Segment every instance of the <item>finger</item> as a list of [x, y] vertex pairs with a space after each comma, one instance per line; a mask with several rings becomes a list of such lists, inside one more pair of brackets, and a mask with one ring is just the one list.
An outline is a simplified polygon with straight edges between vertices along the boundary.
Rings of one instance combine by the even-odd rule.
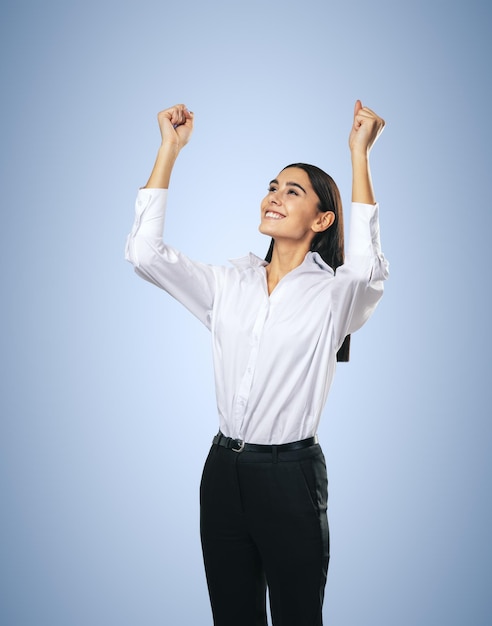
[[180, 105], [178, 105], [177, 110], [177, 125], [181, 125], [186, 124], [187, 120], [191, 119], [189, 109], [183, 104]]
[[371, 109], [367, 107], [362, 107], [361, 112], [360, 110], [360, 115], [364, 115], [368, 118], [372, 118], [381, 123], [384, 125], [385, 124], [384, 120]]
[[373, 110], [366, 106], [364, 106], [360, 108], [362, 111], [373, 115], [377, 117], [377, 115]]
[[165, 119], [171, 120], [173, 112], [172, 109], [165, 109], [167, 110], [163, 110], [158, 113], [158, 119], [167, 118]]
[[364, 107], [359, 112], [357, 117], [361, 119], [362, 120], [375, 120], [379, 119], [377, 115], [369, 109], [368, 109]]
[[194, 122], [194, 116], [193, 112], [187, 111], [186, 114], [185, 125], [191, 128], [193, 128]]
[[372, 111], [368, 109], [361, 109], [356, 119], [359, 125], [367, 124], [369, 126], [373, 126], [379, 129], [384, 128], [385, 124], [384, 120]]
[[360, 100], [358, 100], [360, 99], [356, 100], [354, 108], [354, 119], [358, 114], [359, 112], [362, 108], [362, 104]]

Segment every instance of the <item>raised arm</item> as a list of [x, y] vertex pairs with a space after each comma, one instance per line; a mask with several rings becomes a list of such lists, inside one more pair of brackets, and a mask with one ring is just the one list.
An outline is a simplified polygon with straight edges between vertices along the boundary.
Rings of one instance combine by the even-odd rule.
[[157, 188], [166, 189], [168, 188], [173, 167], [181, 149], [187, 144], [191, 136], [193, 129], [193, 114], [188, 110], [184, 104], [179, 104], [162, 111], [158, 115], [158, 121], [161, 133], [162, 140], [152, 172], [145, 188]]
[[193, 115], [180, 103], [157, 114], [162, 137], [162, 142], [151, 174], [146, 186], [138, 191], [135, 209], [135, 220], [131, 231], [127, 238], [125, 258], [134, 265], [136, 273], [149, 282], [165, 290], [188, 309], [209, 328], [211, 324], [211, 312], [220, 275], [222, 270], [207, 264], [195, 262], [165, 242], [163, 236], [168, 186], [175, 161], [180, 151], [189, 140], [193, 127]]
[[367, 204], [376, 204], [370, 169], [369, 158], [370, 150], [383, 129], [385, 124], [384, 120], [370, 109], [362, 106], [361, 100], [357, 100], [355, 104], [353, 125], [349, 137], [349, 145], [351, 153], [353, 177], [352, 180], [352, 201]]

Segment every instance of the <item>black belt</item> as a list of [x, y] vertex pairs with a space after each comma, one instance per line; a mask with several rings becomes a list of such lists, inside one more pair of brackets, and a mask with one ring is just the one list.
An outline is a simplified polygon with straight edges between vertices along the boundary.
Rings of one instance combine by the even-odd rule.
[[271, 453], [275, 452], [298, 450], [314, 445], [318, 443], [318, 435], [298, 441], [283, 444], [275, 445], [260, 444], [246, 443], [239, 439], [235, 439], [225, 436], [220, 432], [213, 438], [213, 444], [224, 447], [238, 453], [245, 451], [252, 452], [264, 452]]

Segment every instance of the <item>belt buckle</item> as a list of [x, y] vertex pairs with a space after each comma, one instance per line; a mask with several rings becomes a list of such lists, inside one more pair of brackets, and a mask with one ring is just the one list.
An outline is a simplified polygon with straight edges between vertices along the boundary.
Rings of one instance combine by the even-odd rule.
[[238, 448], [232, 447], [231, 450], [237, 453], [241, 453], [243, 451], [245, 444], [245, 442], [241, 440], [238, 439], [233, 442], [239, 446]]

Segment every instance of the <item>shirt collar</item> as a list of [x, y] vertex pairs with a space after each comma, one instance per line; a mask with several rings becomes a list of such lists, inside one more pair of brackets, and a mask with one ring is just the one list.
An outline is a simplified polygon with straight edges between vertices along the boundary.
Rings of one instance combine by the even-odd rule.
[[265, 260], [261, 258], [250, 252], [248, 255], [241, 257], [233, 259], [229, 259], [229, 262], [234, 266], [239, 269], [243, 269], [264, 267], [269, 264]]
[[328, 272], [334, 274], [333, 268], [324, 261], [321, 256], [318, 252], [308, 252], [305, 259], [304, 263], [307, 263], [309, 258], [309, 260], [323, 270]]
[[[265, 260], [250, 252], [248, 255], [230, 260], [229, 261], [233, 266], [241, 270], [251, 268], [255, 269], [256, 268], [264, 267], [269, 264]], [[303, 266], [307, 269], [314, 264], [321, 269], [330, 273], [334, 274], [333, 270], [322, 258], [318, 253], [309, 251], [306, 255], [304, 260], [300, 267]]]

